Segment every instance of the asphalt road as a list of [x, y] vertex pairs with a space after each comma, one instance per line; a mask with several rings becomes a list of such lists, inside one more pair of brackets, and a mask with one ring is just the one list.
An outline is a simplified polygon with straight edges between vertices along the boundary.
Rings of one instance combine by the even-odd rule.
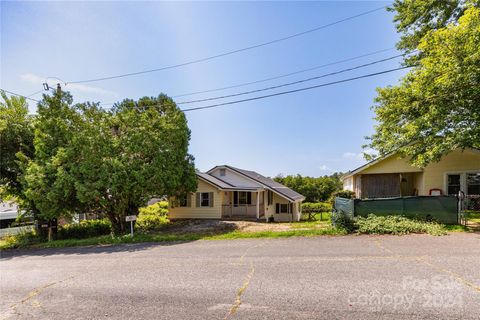
[[442, 237], [419, 235], [398, 237], [392, 236], [350, 236], [305, 238], [208, 241], [168, 244], [145, 244], [16, 252], [3, 252], [0, 261], [1, 286], [0, 307], [1, 317], [9, 319], [305, 319], [480, 319], [480, 234], [456, 234]]

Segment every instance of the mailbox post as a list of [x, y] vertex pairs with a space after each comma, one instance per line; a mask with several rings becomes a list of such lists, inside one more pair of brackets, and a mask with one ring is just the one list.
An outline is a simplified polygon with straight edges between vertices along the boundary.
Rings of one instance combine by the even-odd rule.
[[130, 222], [131, 226], [131, 235], [133, 238], [134, 233], [133, 228], [133, 222], [136, 221], [137, 217], [136, 215], [125, 216], [126, 222]]

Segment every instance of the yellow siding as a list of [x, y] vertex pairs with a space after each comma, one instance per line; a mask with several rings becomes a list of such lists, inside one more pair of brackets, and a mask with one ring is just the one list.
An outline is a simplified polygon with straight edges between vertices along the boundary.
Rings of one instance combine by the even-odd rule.
[[201, 180], [198, 180], [198, 185], [197, 192], [214, 192], [214, 203], [213, 207], [196, 207], [196, 198], [195, 193], [191, 193], [191, 207], [179, 207], [169, 208], [169, 218], [176, 219], [190, 218], [199, 219], [220, 219], [223, 199], [223, 193], [215, 187]]
[[360, 172], [362, 174], [370, 174], [393, 173], [398, 173], [417, 172], [421, 172], [423, 169], [412, 166], [405, 158], [401, 158], [397, 155], [393, 155], [385, 159]]
[[[291, 202], [275, 193], [273, 193], [273, 204], [268, 206], [267, 204], [265, 207], [265, 215], [266, 219], [271, 216], [275, 217], [276, 222], [277, 221], [291, 221], [292, 217], [292, 213], [284, 214], [277, 214], [275, 213], [276, 207], [276, 203], [284, 204], [288, 204]], [[294, 215], [296, 220], [298, 220], [297, 215], [298, 217], [297, 211], [295, 208], [295, 203], [294, 206]], [[265, 194], [265, 203], [267, 203], [267, 198]]]
[[447, 192], [446, 187], [446, 173], [458, 173], [470, 171], [480, 171], [480, 152], [472, 150], [457, 150], [443, 157], [441, 161], [437, 163], [433, 163], [427, 166], [424, 171], [424, 187], [423, 191], [425, 195], [428, 195], [429, 190], [436, 188], [443, 190], [444, 195]]
[[418, 195], [429, 195], [430, 189], [441, 189], [446, 195], [446, 175], [449, 173], [480, 172], [480, 152], [475, 150], [456, 150], [441, 158], [439, 162], [429, 164], [426, 168], [422, 169], [410, 165], [406, 159], [400, 158], [396, 155], [391, 156], [377, 163], [353, 176], [353, 187], [357, 197], [361, 196], [360, 184], [362, 174], [398, 173], [418, 172], [414, 177], [414, 186], [418, 191]]
[[349, 177], [343, 180], [343, 189], [345, 190], [354, 191], [354, 186], [353, 182], [354, 180], [353, 176], [351, 177]]

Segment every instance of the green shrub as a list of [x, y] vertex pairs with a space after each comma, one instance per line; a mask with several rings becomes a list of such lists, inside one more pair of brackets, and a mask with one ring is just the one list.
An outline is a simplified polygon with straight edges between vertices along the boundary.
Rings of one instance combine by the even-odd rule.
[[140, 216], [143, 215], [157, 215], [166, 216], [168, 213], [168, 202], [166, 201], [161, 201], [154, 204], [139, 209]]
[[28, 246], [34, 244], [41, 242], [41, 240], [37, 233], [34, 231], [23, 231], [15, 235], [7, 235], [2, 239], [4, 243], [2, 245], [3, 248], [15, 248]]
[[136, 222], [136, 228], [142, 231], [149, 231], [156, 230], [160, 229], [169, 223], [168, 216], [168, 202], [162, 201], [149, 206], [142, 208], [138, 211], [140, 212]]
[[314, 220], [318, 219], [318, 214], [320, 214], [320, 220], [323, 220], [324, 216], [323, 212], [324, 213], [328, 212], [328, 213], [332, 211], [332, 206], [330, 203], [324, 202], [317, 202], [311, 203], [307, 202], [302, 204], [302, 220]]
[[333, 193], [330, 199], [330, 202], [333, 204], [335, 200], [336, 197], [351, 199], [354, 199], [355, 197], [355, 192], [348, 190], [340, 190]]
[[302, 204], [302, 213], [314, 213], [327, 212], [331, 212], [332, 210], [332, 206], [330, 203], [324, 202], [308, 203], [308, 202]]
[[401, 235], [413, 233], [427, 233], [433, 235], [444, 235], [446, 232], [443, 225], [433, 222], [429, 222], [406, 218], [407, 217], [393, 215], [391, 216], [376, 216], [371, 214], [366, 217], [355, 217], [354, 224], [355, 229], [358, 233], [373, 234], [388, 234]]
[[111, 234], [111, 224], [109, 220], [105, 219], [99, 219], [97, 220], [84, 220], [78, 223], [73, 223], [64, 225], [58, 228], [57, 239], [80, 239]]
[[331, 215], [331, 222], [334, 227], [346, 230], [347, 232], [351, 232], [355, 230], [354, 220], [349, 216], [343, 212], [341, 211], [333, 211]]

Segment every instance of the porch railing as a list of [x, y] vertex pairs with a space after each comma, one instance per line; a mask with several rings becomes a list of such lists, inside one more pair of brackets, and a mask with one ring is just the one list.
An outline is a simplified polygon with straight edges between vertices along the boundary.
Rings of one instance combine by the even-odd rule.
[[[251, 216], [255, 217], [256, 215], [256, 205], [233, 205], [226, 204], [222, 205], [222, 216], [230, 217], [241, 216]], [[262, 205], [260, 205], [260, 212], [262, 209]]]

